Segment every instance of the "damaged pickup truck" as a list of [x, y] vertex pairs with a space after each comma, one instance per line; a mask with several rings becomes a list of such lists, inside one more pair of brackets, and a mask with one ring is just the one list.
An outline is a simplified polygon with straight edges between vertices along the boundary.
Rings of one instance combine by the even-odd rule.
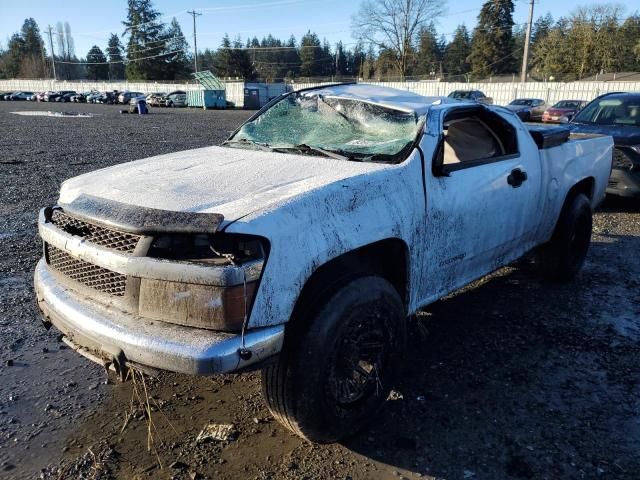
[[612, 163], [612, 138], [598, 135], [573, 135], [562, 127], [530, 127], [505, 108], [463, 102], [368, 85], [337, 85], [283, 94], [244, 123], [223, 145], [144, 159], [85, 174], [63, 182], [58, 203], [39, 212], [39, 231], [44, 243], [44, 256], [34, 272], [37, 300], [47, 325], [54, 324], [78, 352], [123, 374], [128, 368], [206, 375], [262, 369], [263, 395], [272, 414], [290, 430], [314, 442], [332, 442], [358, 431], [386, 400], [401, 361], [408, 319], [420, 308], [532, 251], [537, 265], [547, 278], [564, 281], [576, 276], [587, 254], [592, 230], [592, 209], [603, 199]]

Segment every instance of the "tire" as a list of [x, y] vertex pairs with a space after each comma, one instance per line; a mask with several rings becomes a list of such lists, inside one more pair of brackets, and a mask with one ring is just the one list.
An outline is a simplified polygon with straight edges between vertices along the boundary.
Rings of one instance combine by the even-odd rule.
[[316, 306], [310, 308], [297, 319], [305, 324], [294, 323], [290, 328], [299, 327], [293, 335], [287, 337], [283, 351], [276, 362], [262, 370], [263, 396], [272, 415], [289, 430], [309, 441], [319, 443], [335, 442], [356, 433], [369, 422], [385, 402], [399, 368], [405, 341], [405, 314], [402, 300], [393, 286], [381, 277], [366, 276], [350, 280], [315, 302]]
[[564, 206], [554, 232], [550, 241], [543, 245], [535, 252], [534, 260], [542, 277], [547, 280], [564, 282], [572, 280], [579, 272], [584, 262], [590, 245], [592, 230], [592, 212], [590, 202], [586, 195], [580, 193], [567, 200]]

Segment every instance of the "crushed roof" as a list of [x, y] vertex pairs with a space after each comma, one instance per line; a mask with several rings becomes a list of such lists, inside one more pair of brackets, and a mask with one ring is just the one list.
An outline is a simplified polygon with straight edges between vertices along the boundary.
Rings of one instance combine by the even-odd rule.
[[303, 90], [302, 94], [306, 96], [312, 96], [321, 95], [327, 97], [337, 97], [344, 98], [366, 102], [401, 111], [414, 112], [419, 115], [425, 114], [432, 105], [443, 103], [460, 103], [447, 97], [431, 96], [424, 96], [405, 90], [360, 83], [358, 84], [350, 84], [332, 85], [310, 89]]

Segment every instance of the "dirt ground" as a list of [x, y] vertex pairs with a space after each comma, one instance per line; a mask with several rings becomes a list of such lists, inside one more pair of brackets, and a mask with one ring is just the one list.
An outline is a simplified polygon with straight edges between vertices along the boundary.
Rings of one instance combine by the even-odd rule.
[[[576, 282], [562, 286], [540, 283], [526, 260], [504, 269], [425, 309], [415, 321], [404, 373], [386, 407], [365, 432], [342, 444], [315, 447], [294, 437], [271, 419], [261, 399], [259, 374], [198, 378], [172, 374], [125, 383], [106, 382], [106, 373], [60, 343], [56, 331], [42, 328], [33, 298], [32, 273], [42, 249], [36, 235], [37, 209], [55, 202], [60, 182], [76, 174], [146, 156], [219, 143], [250, 113], [241, 111], [157, 110], [145, 117], [118, 114], [118, 107], [0, 102], [0, 453], [0, 478], [211, 479], [323, 478], [552, 479], [639, 479], [640, 469], [640, 203], [610, 200], [596, 213], [593, 243], [584, 270]], [[196, 438], [205, 423], [233, 423], [236, 435], [226, 442], [196, 442]], [[90, 118], [29, 117], [9, 114], [17, 110], [87, 111], [101, 115]], [[132, 395], [148, 390], [153, 440], [148, 450], [148, 421], [143, 409], [131, 405]]]

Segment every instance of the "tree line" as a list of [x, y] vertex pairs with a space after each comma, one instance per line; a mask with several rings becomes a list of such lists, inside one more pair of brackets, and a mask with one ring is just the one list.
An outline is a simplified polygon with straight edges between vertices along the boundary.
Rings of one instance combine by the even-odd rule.
[[[210, 70], [219, 77], [267, 81], [326, 78], [342, 79], [387, 80], [412, 78], [457, 81], [485, 80], [491, 77], [514, 76], [519, 73], [525, 42], [525, 25], [515, 25], [513, 18], [514, 0], [487, 0], [480, 10], [476, 26], [470, 30], [463, 24], [447, 35], [438, 32], [435, 21], [443, 12], [443, 3], [437, 0], [363, 0], [352, 20], [353, 44], [330, 44], [309, 29], [298, 41], [293, 35], [284, 40], [270, 35], [246, 38], [225, 36], [218, 48], [199, 51], [199, 70]], [[175, 18], [168, 23], [161, 22], [161, 14], [153, 5], [152, 0], [128, 0], [122, 34], [112, 33], [104, 47], [95, 44], [83, 58], [76, 57], [70, 24], [58, 22], [55, 29], [55, 65], [57, 79], [127, 80], [185, 80], [191, 78], [193, 59], [188, 42]], [[602, 73], [640, 70], [640, 16], [637, 12], [625, 17], [622, 8], [615, 3], [579, 8], [566, 17], [555, 20], [549, 14], [539, 17], [532, 25], [528, 78], [534, 80], [578, 80]], [[0, 78], [45, 78], [52, 75], [51, 58], [38, 25], [33, 18], [27, 18], [21, 29], [9, 38], [6, 49], [0, 49]]]

